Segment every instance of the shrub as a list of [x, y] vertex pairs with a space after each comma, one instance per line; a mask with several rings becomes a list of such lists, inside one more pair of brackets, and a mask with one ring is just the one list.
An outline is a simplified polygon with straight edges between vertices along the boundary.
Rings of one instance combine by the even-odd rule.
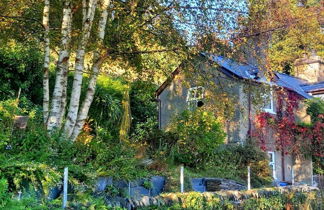
[[221, 210], [225, 209], [229, 210], [244, 209], [249, 210], [256, 209], [260, 210], [299, 209], [322, 209], [323, 205], [322, 201], [323, 201], [318, 192], [310, 191], [312, 192], [300, 192], [296, 191], [286, 192], [280, 192], [275, 189], [268, 188], [263, 190], [252, 192], [254, 193], [236, 192], [231, 191], [215, 193], [201, 193], [195, 192], [162, 194], [159, 198], [160, 205], [142, 207], [136, 208], [141, 210], [158, 209], [208, 209], [212, 210], [217, 209]]
[[[111, 138], [109, 133], [104, 129], [97, 130], [97, 135], [92, 137], [89, 142], [72, 142], [64, 139], [57, 132], [49, 135], [43, 125], [41, 117], [36, 110], [37, 106], [32, 106], [28, 107], [21, 100], [18, 107], [15, 99], [0, 102], [0, 116], [2, 120], [0, 123], [0, 133], [4, 138], [0, 138], [0, 177], [5, 177], [8, 181], [10, 191], [16, 191], [21, 188], [21, 183], [26, 182], [31, 183], [34, 188], [42, 189], [46, 191], [49, 186], [56, 184], [64, 167], [69, 167], [71, 179], [75, 182], [89, 182], [99, 174], [103, 174], [111, 176], [118, 179], [133, 179], [139, 176], [143, 176], [142, 170], [137, 166], [134, 156], [134, 151], [130, 146], [120, 142], [117, 139]], [[13, 119], [15, 115], [22, 113], [30, 116], [26, 130], [18, 130], [13, 127]]]
[[204, 111], [197, 110], [192, 112], [190, 111], [185, 111], [181, 114], [171, 123], [170, 128], [170, 132], [174, 133], [179, 137], [176, 143], [172, 148], [175, 161], [191, 167], [199, 168], [204, 167], [205, 163], [209, 161], [217, 147], [224, 142], [225, 134], [220, 124], [217, 120], [213, 113]]
[[41, 104], [42, 94], [42, 69], [43, 65], [42, 56], [39, 49], [32, 47], [28, 47], [18, 44], [11, 44], [9, 47], [0, 47], [0, 75], [1, 73], [0, 82], [0, 100], [7, 99], [11, 97], [15, 97], [20, 87], [22, 90], [22, 95], [26, 96], [35, 103]]
[[319, 98], [312, 98], [307, 101], [307, 114], [309, 114], [313, 123], [320, 120], [323, 121], [324, 121], [324, 118], [319, 118], [319, 115], [324, 115], [324, 100], [323, 100]]
[[[93, 102], [89, 111], [89, 115], [88, 117], [91, 122], [90, 124], [94, 129], [95, 133], [99, 129], [103, 129], [108, 132], [111, 137], [109, 138], [118, 138], [119, 134], [120, 125], [123, 112], [121, 101], [123, 96], [123, 92], [127, 87], [123, 81], [123, 80], [116, 78], [111, 78], [106, 76], [102, 76], [98, 78], [96, 90]], [[85, 93], [87, 87], [87, 83], [85, 81], [83, 88]]]
[[8, 190], [8, 184], [6, 179], [2, 178], [0, 178], [0, 208], [3, 208], [9, 201], [10, 200]]
[[211, 159], [207, 164], [206, 171], [211, 171], [212, 175], [217, 177], [233, 179], [238, 181], [245, 182], [247, 177], [247, 166], [251, 165], [251, 183], [253, 187], [259, 187], [270, 184], [272, 180], [270, 173], [268, 162], [268, 159], [265, 153], [256, 146], [248, 142], [243, 145], [224, 145], [216, 149]]
[[150, 82], [137, 80], [131, 84], [130, 99], [131, 103], [132, 123], [132, 130], [134, 130], [139, 123], [146, 123], [147, 119], [151, 119], [155, 122], [157, 122], [157, 114], [155, 98], [155, 90], [157, 89], [156, 85]]
[[8, 183], [9, 190], [13, 192], [17, 192], [19, 190], [32, 192], [34, 191], [41, 194], [45, 193], [47, 195], [49, 188], [55, 186], [59, 182], [61, 178], [61, 174], [53, 168], [45, 164], [24, 161], [17, 159], [11, 159], [8, 161], [5, 159], [0, 162], [1, 169], [0, 167], [0, 178], [6, 179]]

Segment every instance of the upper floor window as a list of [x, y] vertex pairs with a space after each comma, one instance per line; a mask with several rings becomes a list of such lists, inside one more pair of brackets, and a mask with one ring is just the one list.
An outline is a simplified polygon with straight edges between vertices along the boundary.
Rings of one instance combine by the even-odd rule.
[[189, 109], [193, 109], [197, 107], [200, 107], [204, 105], [203, 101], [205, 89], [201, 86], [196, 86], [198, 87], [193, 87], [188, 90], [187, 97], [187, 102]]
[[305, 7], [306, 5], [306, 0], [298, 0], [297, 2], [297, 6], [301, 7]]
[[270, 90], [269, 94], [264, 94], [263, 97], [264, 101], [264, 105], [263, 110], [266, 112], [270, 113], [275, 114], [274, 105], [274, 101], [273, 92], [274, 91]]

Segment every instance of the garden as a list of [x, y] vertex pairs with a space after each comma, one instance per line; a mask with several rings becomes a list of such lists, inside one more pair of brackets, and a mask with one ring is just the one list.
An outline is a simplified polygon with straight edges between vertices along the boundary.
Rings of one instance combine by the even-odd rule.
[[[304, 185], [275, 188], [268, 155], [265, 151], [265, 127], [271, 128], [280, 139], [276, 144], [278, 150], [313, 160], [313, 174], [324, 175], [324, 102], [320, 99], [310, 99], [306, 101], [306, 111], [311, 120], [307, 123], [295, 122], [292, 118], [301, 99], [292, 91], [286, 95], [279, 93], [278, 102], [284, 104], [285, 110], [278, 110], [278, 117], [258, 111], [255, 121], [262, 129], [254, 129], [243, 143], [226, 144], [226, 123], [235, 115], [241, 114], [234, 111], [236, 105], [229, 94], [225, 94], [221, 85], [213, 94], [216, 106], [208, 107], [202, 102], [195, 108], [185, 109], [173, 116], [166, 130], [159, 128], [157, 89], [173, 79], [183, 66], [189, 66], [188, 75], [198, 66], [193, 61], [205, 51], [247, 63], [249, 57], [262, 57], [260, 64], [270, 68], [264, 73], [269, 79], [273, 74], [273, 69], [292, 75], [296, 73], [293, 67], [296, 59], [315, 52], [323, 57], [323, 35], [319, 18], [322, 4], [315, 0], [298, 6], [295, 0], [282, 0], [270, 3], [264, 0], [214, 1], [202, 0], [40, 0], [5, 0], [0, 2], [0, 209], [16, 210], [27, 209], [238, 209], [324, 209], [324, 190]], [[260, 53], [259, 36], [271, 32], [268, 49]], [[215, 86], [207, 74], [193, 79], [207, 87]], [[250, 49], [251, 43], [259, 49]], [[287, 99], [297, 103], [286, 104]], [[247, 47], [254, 53], [246, 52]]]

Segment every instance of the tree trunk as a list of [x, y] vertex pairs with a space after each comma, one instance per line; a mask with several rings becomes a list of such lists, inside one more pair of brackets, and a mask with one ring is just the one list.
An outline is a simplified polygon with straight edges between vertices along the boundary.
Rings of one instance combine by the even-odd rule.
[[87, 0], [82, 0], [82, 27], [84, 25], [87, 17]]
[[50, 54], [50, 48], [49, 29], [49, 18], [50, 0], [45, 0], [45, 4], [43, 12], [43, 26], [45, 30], [44, 33], [44, 45], [45, 43], [44, 50], [44, 57], [43, 76], [43, 116], [44, 124], [46, 124], [48, 118], [49, 110], [49, 74]]
[[110, 3], [110, 0], [103, 0], [102, 3], [102, 8], [101, 6], [102, 12], [101, 17], [99, 22], [98, 31], [98, 46], [93, 56], [93, 62], [91, 70], [92, 70], [92, 74], [89, 82], [88, 87], [85, 98], [78, 113], [77, 120], [73, 129], [72, 135], [71, 136], [71, 140], [74, 140], [73, 141], [77, 138], [80, 133], [86, 119], [88, 115], [89, 109], [94, 97], [96, 84], [98, 75], [103, 61], [100, 56], [100, 50], [103, 44], [103, 40], [105, 35], [105, 31], [107, 20], [108, 15], [108, 11], [107, 10]]
[[61, 33], [62, 33], [61, 45], [61, 49], [59, 54], [59, 58], [57, 64], [57, 69], [55, 85], [53, 92], [53, 95], [49, 117], [47, 124], [47, 129], [50, 131], [55, 128], [59, 128], [59, 122], [62, 110], [62, 98], [64, 91], [64, 85], [67, 79], [67, 75], [69, 63], [70, 52], [69, 52], [71, 37], [71, 27], [72, 21], [71, 0], [66, 0], [63, 11], [63, 17]]
[[63, 74], [64, 79], [62, 80], [64, 81], [62, 94], [61, 101], [61, 109], [59, 113], [60, 113], [59, 115], [57, 127], [60, 128], [61, 128], [66, 111], [67, 98], [67, 94], [68, 78], [68, 68]]
[[78, 48], [76, 56], [75, 66], [75, 70], [72, 90], [70, 101], [68, 114], [66, 122], [64, 127], [65, 135], [68, 139], [70, 137], [73, 131], [73, 128], [75, 125], [78, 113], [81, 91], [82, 82], [83, 76], [84, 64], [85, 50], [90, 34], [92, 25], [97, 4], [97, 0], [89, 0], [89, 6], [86, 19], [83, 28], [80, 42]]
[[123, 115], [120, 128], [119, 137], [120, 135], [120, 140], [126, 142], [128, 141], [128, 135], [131, 125], [131, 117], [130, 100], [129, 91], [129, 87], [124, 91], [123, 96], [122, 103], [123, 111]]

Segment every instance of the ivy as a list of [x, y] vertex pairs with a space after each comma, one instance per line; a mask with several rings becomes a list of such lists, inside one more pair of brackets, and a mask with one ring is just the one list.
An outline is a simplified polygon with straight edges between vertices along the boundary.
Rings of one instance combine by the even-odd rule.
[[[310, 102], [308, 104], [309, 107], [308, 112], [312, 117], [312, 124], [297, 124], [295, 116], [300, 103], [303, 103], [301, 98], [296, 93], [289, 91], [281, 91], [277, 91], [278, 98], [277, 105], [277, 114], [273, 115], [268, 113], [259, 113], [256, 118], [255, 127], [253, 131], [253, 137], [257, 139], [261, 147], [264, 151], [268, 149], [266, 144], [270, 135], [275, 137], [275, 146], [277, 150], [285, 152], [285, 154], [290, 154], [308, 156], [315, 156], [320, 158], [324, 157], [323, 150], [324, 152], [324, 115], [319, 113], [320, 108], [313, 108], [319, 106], [320, 103], [316, 100], [318, 104], [316, 106]], [[317, 116], [315, 121], [314, 116]], [[275, 134], [271, 134], [272, 131]]]

